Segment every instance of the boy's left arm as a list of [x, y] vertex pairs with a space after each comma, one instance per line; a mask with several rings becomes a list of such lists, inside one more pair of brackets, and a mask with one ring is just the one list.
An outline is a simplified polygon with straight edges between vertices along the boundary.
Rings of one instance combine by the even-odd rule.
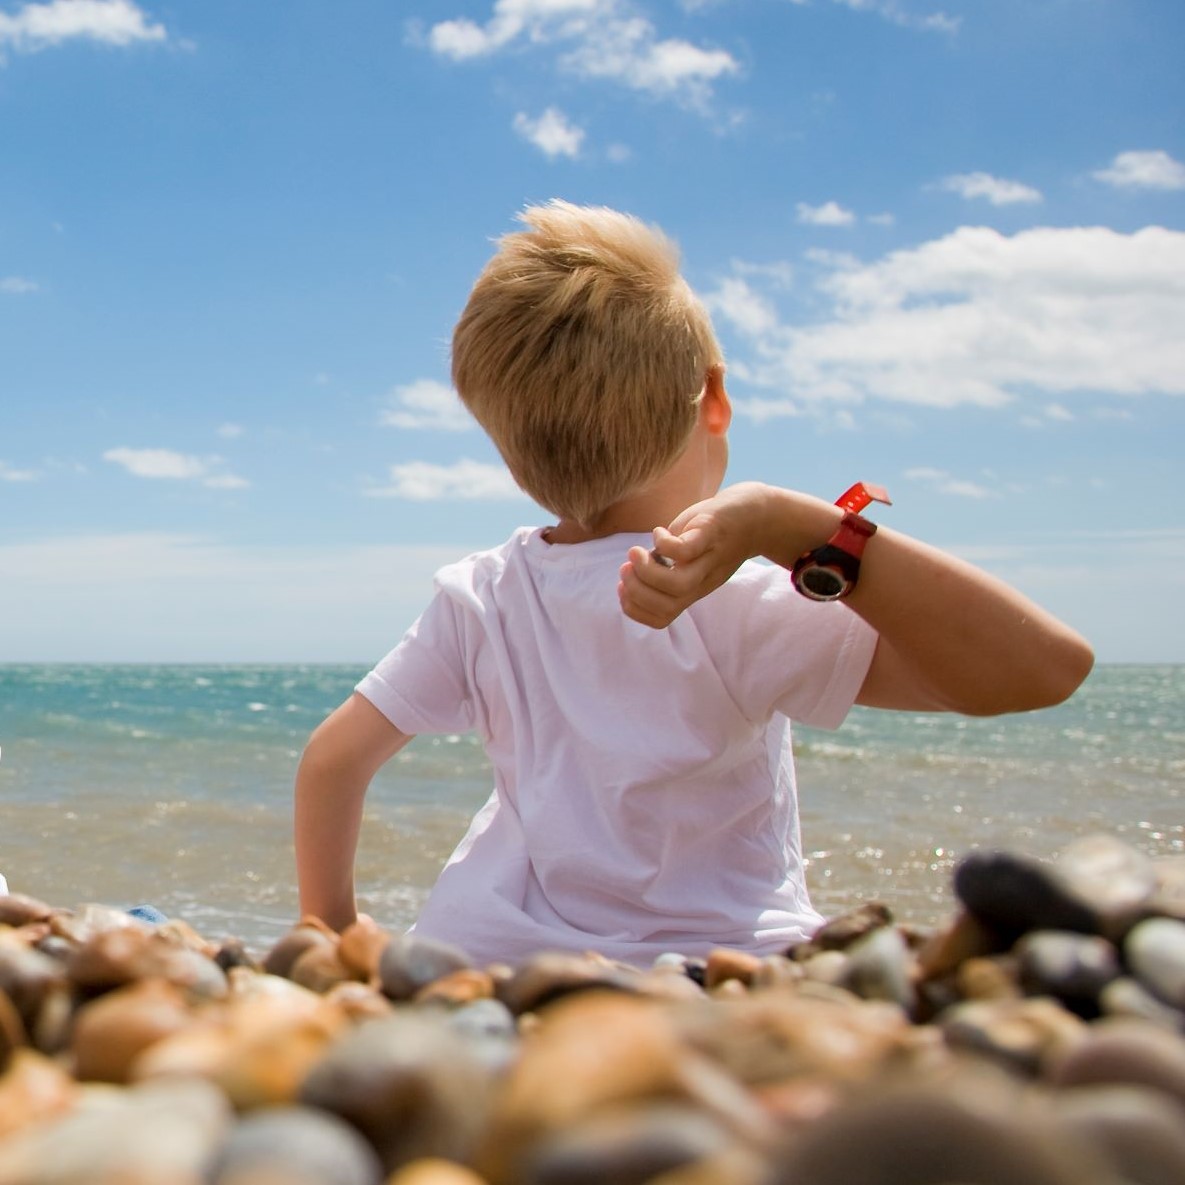
[[949, 710], [971, 715], [989, 715], [1040, 708], [1064, 701], [1084, 681], [1094, 662], [1090, 645], [1077, 633], [1015, 589], [987, 573], [944, 552], [882, 527], [865, 548], [859, 582], [846, 603], [878, 631], [877, 650], [856, 702], [869, 706], [921, 710]]
[[[949, 710], [971, 715], [990, 715], [1050, 706], [1067, 698], [1083, 681], [1094, 663], [1091, 648], [1081, 636], [1006, 583], [940, 550], [883, 527], [866, 543], [857, 586], [845, 603], [878, 631], [877, 649], [857, 700], [863, 705], [910, 710]], [[670, 568], [642, 548], [631, 549], [619, 591], [625, 613], [643, 623], [661, 629], [696, 600], [720, 586], [747, 557], [762, 556], [790, 569], [799, 555], [830, 537], [843, 513], [832, 504], [795, 491], [745, 482], [683, 512], [669, 528], [654, 532], [659, 551], [675, 564]]]

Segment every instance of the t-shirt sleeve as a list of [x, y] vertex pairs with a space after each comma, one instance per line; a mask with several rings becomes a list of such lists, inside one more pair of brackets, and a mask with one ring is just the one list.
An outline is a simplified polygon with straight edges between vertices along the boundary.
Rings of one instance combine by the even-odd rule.
[[871, 663], [879, 636], [873, 628], [844, 604], [812, 602], [795, 591], [783, 569], [752, 562], [714, 596], [725, 593], [719, 605], [731, 636], [722, 657], [734, 695], [743, 710], [756, 720], [776, 711], [808, 726], [831, 729], [839, 726], [855, 701]]
[[475, 728], [474, 704], [466, 676], [463, 629], [459, 607], [445, 594], [439, 591], [422, 615], [398, 643], [357, 685], [355, 689], [376, 707], [394, 726], [407, 734], [461, 732]]

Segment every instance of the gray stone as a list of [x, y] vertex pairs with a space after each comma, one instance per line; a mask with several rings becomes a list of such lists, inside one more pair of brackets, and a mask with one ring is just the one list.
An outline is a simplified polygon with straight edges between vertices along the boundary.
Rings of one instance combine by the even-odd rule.
[[1144, 1019], [1176, 1033], [1185, 1032], [1185, 1013], [1166, 1004], [1151, 993], [1137, 980], [1129, 976], [1121, 976], [1106, 986], [1100, 994], [1101, 1011], [1108, 1016]]
[[248, 1180], [256, 1173], [261, 1180], [282, 1180], [290, 1185], [380, 1185], [385, 1175], [374, 1149], [352, 1125], [334, 1115], [311, 1107], [287, 1106], [253, 1113], [235, 1125], [207, 1171], [209, 1185]]
[[1043, 930], [1026, 934], [1014, 947], [1021, 985], [1028, 995], [1054, 995], [1078, 1014], [1091, 1017], [1099, 1014], [1099, 995], [1107, 985], [1121, 975], [1118, 953], [1110, 942], [1103, 938], [1062, 931]]
[[299, 1101], [343, 1117], [361, 1131], [376, 1149], [387, 1173], [418, 1157], [437, 1156], [464, 1162], [485, 1119], [490, 1093], [491, 1072], [436, 1010], [409, 1009], [387, 1017], [364, 1021], [337, 1039], [309, 1072], [301, 1087]]
[[471, 967], [470, 960], [461, 950], [449, 944], [413, 934], [395, 935], [386, 945], [379, 960], [379, 977], [384, 994], [396, 1001], [409, 999], [427, 985], [448, 974]]
[[1153, 918], [1142, 922], [1130, 931], [1124, 945], [1124, 955], [1134, 975], [1159, 998], [1176, 1008], [1185, 1008], [1185, 922], [1169, 918]]
[[1099, 932], [1118, 941], [1143, 914], [1157, 887], [1157, 875], [1154, 865], [1148, 857], [1114, 836], [1102, 834], [1076, 839], [1066, 846], [1053, 864], [1053, 873], [1069, 895], [1087, 904], [1098, 920]]
[[913, 958], [903, 936], [893, 927], [881, 927], [872, 931], [847, 949], [848, 965], [843, 985], [864, 999], [891, 1001], [911, 1014], [916, 1006], [916, 993], [913, 982]]

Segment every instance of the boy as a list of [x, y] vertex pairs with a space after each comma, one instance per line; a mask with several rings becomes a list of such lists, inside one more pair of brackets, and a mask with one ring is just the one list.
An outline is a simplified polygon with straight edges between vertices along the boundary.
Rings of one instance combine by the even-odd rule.
[[[852, 704], [989, 713], [1041, 707], [1069, 696], [1093, 661], [1087, 643], [1016, 592], [935, 550], [853, 519], [819, 498], [750, 483], [718, 492], [725, 472], [730, 414], [720, 351], [705, 310], [679, 275], [676, 251], [659, 233], [625, 214], [555, 201], [522, 214], [528, 229], [506, 236], [474, 287], [453, 336], [453, 379], [459, 395], [496, 444], [520, 486], [558, 518], [551, 528], [517, 531], [505, 545], [441, 569], [434, 599], [407, 635], [312, 736], [297, 774], [295, 824], [301, 908], [340, 929], [355, 919], [353, 862], [365, 793], [373, 774], [418, 732], [478, 731], [494, 766], [494, 791], [446, 866], [415, 925], [418, 932], [461, 946], [476, 962], [511, 961], [544, 949], [589, 950], [644, 966], [666, 950], [697, 956], [719, 945], [771, 953], [807, 936], [823, 921], [810, 904], [803, 876], [789, 720], [836, 728]], [[819, 602], [803, 595], [784, 569], [831, 538], [865, 553], [851, 596]], [[782, 567], [742, 562], [760, 554]]]

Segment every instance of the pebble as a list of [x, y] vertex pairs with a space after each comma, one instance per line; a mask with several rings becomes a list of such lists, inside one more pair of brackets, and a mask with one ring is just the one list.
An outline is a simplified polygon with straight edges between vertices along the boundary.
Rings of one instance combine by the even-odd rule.
[[1026, 1075], [1035, 1075], [1049, 1059], [1074, 1046], [1083, 1037], [1084, 1022], [1051, 999], [1035, 998], [972, 1001], [955, 1005], [944, 1012], [938, 1022], [946, 1041], [954, 1048], [987, 1055]]
[[1124, 955], [1135, 976], [1156, 996], [1174, 1008], [1185, 1009], [1185, 921], [1169, 918], [1152, 918], [1142, 922], [1131, 930], [1124, 944]]
[[315, 918], [302, 918], [258, 960], [236, 939], [213, 944], [180, 921], [147, 923], [99, 904], [61, 910], [31, 898], [0, 897], [0, 1185], [543, 1185], [611, 1180], [619, 1185], [951, 1185], [1163, 1185], [1181, 1180], [1185, 1113], [1185, 860], [1149, 861], [1108, 836], [1073, 845], [1051, 862], [1012, 852], [972, 852], [955, 871], [958, 902], [947, 922], [927, 931], [896, 922], [887, 904], [865, 902], [783, 953], [764, 957], [722, 948], [701, 956], [672, 951], [644, 971], [592, 953], [545, 952], [514, 965], [475, 966], [457, 949], [362, 918], [339, 936]]
[[1110, 1016], [1136, 1018], [1147, 1020], [1172, 1032], [1185, 1033], [1185, 1013], [1162, 1002], [1132, 977], [1121, 976], [1108, 984], [1100, 994], [1100, 1006], [1103, 1013]]
[[451, 945], [414, 934], [404, 934], [392, 938], [384, 947], [378, 960], [378, 973], [383, 992], [393, 1000], [409, 1000], [419, 991], [443, 976], [470, 967], [470, 962], [464, 953]]
[[1089, 934], [1097, 932], [1099, 920], [1095, 912], [1055, 875], [1051, 864], [1015, 852], [975, 850], [965, 856], [955, 869], [954, 889], [963, 906], [983, 925], [1009, 943], [1032, 930], [1067, 930]]
[[992, 1100], [979, 1097], [973, 1079], [955, 1093], [918, 1087], [893, 1089], [863, 1097], [829, 1114], [795, 1140], [776, 1161], [769, 1185], [953, 1185], [1117, 1185], [1114, 1178], [1097, 1173], [1089, 1158], [1057, 1139], [1057, 1133], [1029, 1122], [1022, 1114], [997, 1107]]
[[1130, 1086], [1095, 1086], [1064, 1091], [1054, 1098], [1054, 1108], [1073, 1138], [1088, 1146], [1093, 1145], [1114, 1167], [1117, 1174], [1132, 1185], [1178, 1185], [1185, 1180], [1185, 1123], [1178, 1108], [1162, 1095], [1150, 1089]]
[[910, 1015], [916, 1010], [917, 994], [915, 988], [916, 970], [913, 957], [905, 939], [897, 929], [885, 926], [873, 930], [853, 944], [847, 949], [848, 963], [843, 985], [863, 999], [891, 1001]]
[[286, 1106], [257, 1112], [236, 1123], [213, 1157], [207, 1171], [208, 1185], [231, 1185], [252, 1180], [284, 1182], [288, 1185], [381, 1185], [385, 1175], [373, 1147], [353, 1126], [325, 1111], [303, 1106]]
[[299, 1102], [331, 1112], [352, 1124], [371, 1141], [387, 1173], [418, 1158], [434, 1156], [465, 1162], [485, 1122], [491, 1079], [488, 1070], [445, 1019], [428, 1012], [411, 1012], [362, 1022], [335, 1039], [309, 1071], [299, 1091]]
[[1137, 1020], [1108, 1019], [1091, 1026], [1079, 1041], [1052, 1060], [1047, 1070], [1048, 1080], [1058, 1087], [1075, 1087], [1105, 1084], [1124, 1084], [1148, 1087], [1175, 1101], [1185, 1118], [1185, 1041], [1171, 1038], [1158, 1028]]
[[1074, 1012], [1089, 1017], [1098, 1015], [1101, 1009], [1100, 998], [1105, 987], [1121, 975], [1120, 959], [1115, 947], [1104, 938], [1062, 931], [1040, 930], [1024, 935], [1014, 947], [1019, 975], [1019, 985], [1029, 995], [1053, 995]]

